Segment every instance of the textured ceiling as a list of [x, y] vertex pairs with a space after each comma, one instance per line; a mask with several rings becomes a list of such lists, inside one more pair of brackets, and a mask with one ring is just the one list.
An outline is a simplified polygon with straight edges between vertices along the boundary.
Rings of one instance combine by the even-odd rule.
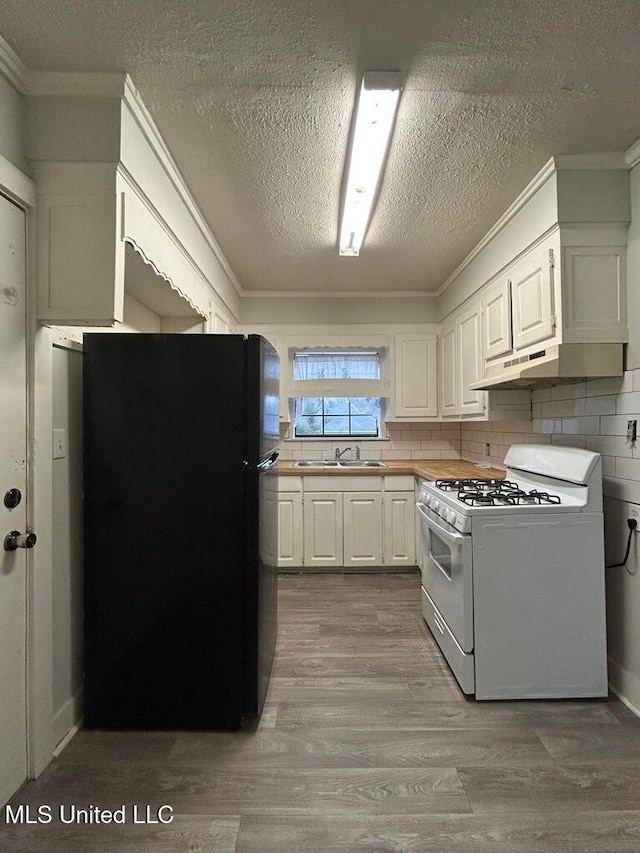
[[[551, 155], [624, 150], [640, 136], [640, 0], [279, 0], [4, 0], [0, 8], [0, 32], [30, 68], [41, 70], [126, 71], [131, 75], [240, 282], [245, 290], [346, 292], [435, 291]], [[383, 187], [360, 258], [338, 258], [337, 239], [341, 179], [357, 80], [364, 69], [399, 69], [406, 80]]]

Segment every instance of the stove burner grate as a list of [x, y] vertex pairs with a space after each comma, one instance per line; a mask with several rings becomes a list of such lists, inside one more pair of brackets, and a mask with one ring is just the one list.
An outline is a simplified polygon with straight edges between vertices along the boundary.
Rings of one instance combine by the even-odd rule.
[[510, 481], [495, 479], [468, 478], [466, 479], [448, 479], [436, 480], [435, 486], [439, 489], [446, 492], [456, 492], [464, 490], [471, 490], [479, 492], [493, 491], [502, 488], [506, 486], [512, 489], [518, 489], [517, 484]]

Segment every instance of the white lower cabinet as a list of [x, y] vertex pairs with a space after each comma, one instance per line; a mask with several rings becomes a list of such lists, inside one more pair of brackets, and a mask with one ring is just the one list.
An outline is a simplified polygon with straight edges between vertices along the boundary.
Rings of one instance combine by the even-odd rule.
[[383, 562], [383, 531], [381, 523], [382, 513], [382, 492], [347, 492], [343, 494], [344, 530], [344, 567], [355, 567], [380, 566]]
[[415, 502], [414, 491], [409, 492], [386, 492], [384, 499], [384, 565], [395, 566], [416, 566], [415, 529]]
[[281, 569], [301, 569], [408, 567], [416, 566], [416, 550], [413, 475], [365, 476], [280, 476], [278, 492], [278, 564]]
[[303, 564], [303, 492], [302, 477], [298, 476], [278, 477], [278, 567], [283, 568], [297, 568]]
[[304, 567], [342, 567], [344, 550], [343, 545], [343, 496], [341, 492], [316, 492], [305, 494], [304, 503]]
[[296, 567], [302, 565], [303, 555], [303, 501], [302, 492], [280, 493], [278, 501], [278, 566], [283, 567]]

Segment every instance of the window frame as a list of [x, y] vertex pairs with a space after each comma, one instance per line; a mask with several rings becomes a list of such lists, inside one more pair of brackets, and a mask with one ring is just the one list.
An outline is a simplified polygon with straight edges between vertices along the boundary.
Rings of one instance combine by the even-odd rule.
[[[352, 420], [356, 417], [375, 417], [365, 415], [352, 413], [352, 400], [359, 398], [355, 395], [351, 397], [341, 395], [348, 403], [349, 412], [340, 414], [327, 414], [325, 408], [325, 401], [333, 398], [322, 396], [318, 397], [322, 402], [322, 412], [318, 414], [295, 416], [295, 411], [298, 401], [305, 398], [294, 398], [294, 409], [293, 430], [295, 439], [332, 439], [337, 440], [350, 438], [377, 439], [381, 437], [382, 427], [382, 398], [372, 396], [372, 399], [377, 399], [379, 413], [377, 419], [377, 428], [375, 433], [370, 432], [364, 433], [351, 431]], [[318, 417], [322, 423], [322, 433], [298, 433], [298, 423], [302, 418]], [[328, 418], [347, 417], [349, 425], [349, 432], [337, 432], [329, 433], [325, 432], [325, 425]]]

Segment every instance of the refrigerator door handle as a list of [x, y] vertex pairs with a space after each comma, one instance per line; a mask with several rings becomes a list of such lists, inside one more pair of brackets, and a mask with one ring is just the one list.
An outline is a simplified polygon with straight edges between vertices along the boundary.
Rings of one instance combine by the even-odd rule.
[[267, 459], [256, 465], [250, 465], [245, 459], [244, 464], [245, 468], [263, 473], [272, 469], [277, 464], [279, 457], [279, 452], [275, 450]]

